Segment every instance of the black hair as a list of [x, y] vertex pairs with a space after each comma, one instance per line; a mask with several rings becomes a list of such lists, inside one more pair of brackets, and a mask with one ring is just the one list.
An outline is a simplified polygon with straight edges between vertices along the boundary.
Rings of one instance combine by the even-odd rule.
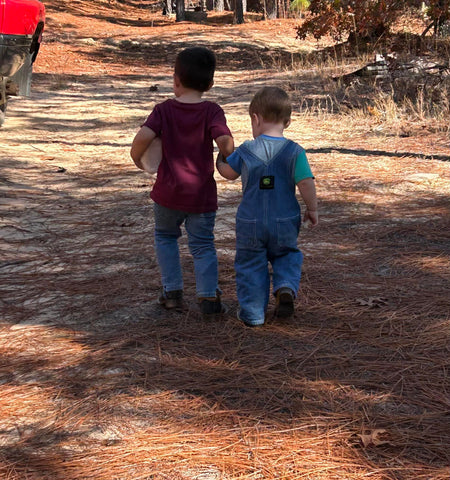
[[214, 53], [210, 50], [204, 47], [191, 47], [180, 52], [177, 56], [175, 64], [175, 73], [184, 87], [196, 90], [201, 92], [205, 92], [210, 88], [213, 81], [216, 64], [216, 58]]

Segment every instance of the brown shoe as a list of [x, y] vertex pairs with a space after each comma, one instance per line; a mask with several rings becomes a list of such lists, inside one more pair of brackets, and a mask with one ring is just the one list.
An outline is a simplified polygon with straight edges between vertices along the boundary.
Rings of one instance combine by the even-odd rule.
[[275, 317], [286, 318], [292, 316], [294, 312], [294, 294], [291, 288], [283, 287], [275, 292], [276, 299], [275, 314], [274, 312]]
[[200, 310], [203, 315], [207, 317], [216, 315], [217, 314], [225, 313], [226, 309], [224, 305], [223, 305], [221, 301], [220, 295], [217, 291], [216, 297], [206, 298], [198, 298]]
[[183, 300], [183, 290], [175, 290], [173, 291], [165, 292], [163, 291], [160, 296], [158, 300], [159, 304], [163, 306], [164, 308], [169, 309], [181, 308]]

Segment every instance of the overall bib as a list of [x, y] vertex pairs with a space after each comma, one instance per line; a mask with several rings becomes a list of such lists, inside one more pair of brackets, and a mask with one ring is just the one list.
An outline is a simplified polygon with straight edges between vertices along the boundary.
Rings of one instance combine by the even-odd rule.
[[296, 159], [302, 148], [294, 142], [288, 141], [284, 147], [266, 164], [242, 144], [238, 149], [243, 162], [243, 168], [248, 172], [248, 180], [244, 187], [243, 198], [236, 215], [236, 250], [235, 265], [238, 301], [240, 305], [239, 317], [245, 322], [255, 325], [263, 325], [270, 295], [270, 281], [269, 262], [272, 266], [273, 286], [274, 293], [281, 287], [289, 287], [295, 294], [299, 289], [303, 256], [297, 245], [297, 240], [301, 223], [300, 207], [295, 194], [295, 186], [294, 174]]

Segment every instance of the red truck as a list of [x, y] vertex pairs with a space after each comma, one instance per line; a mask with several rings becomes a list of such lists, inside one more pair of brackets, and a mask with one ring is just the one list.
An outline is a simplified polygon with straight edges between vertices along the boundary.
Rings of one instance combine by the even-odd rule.
[[12, 95], [29, 95], [31, 82], [32, 66], [39, 51], [45, 19], [45, 7], [39, 0], [0, 0], [0, 127], [3, 123], [8, 97]]

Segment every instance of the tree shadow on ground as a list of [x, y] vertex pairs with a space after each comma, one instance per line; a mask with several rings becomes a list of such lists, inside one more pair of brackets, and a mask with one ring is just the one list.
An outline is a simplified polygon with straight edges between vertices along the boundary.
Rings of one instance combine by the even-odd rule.
[[[356, 223], [345, 223], [356, 204], [344, 201], [323, 205], [341, 221], [327, 226], [321, 235], [338, 249], [310, 238], [315, 251], [305, 262], [303, 294], [295, 318], [281, 322], [269, 318], [265, 328], [247, 329], [236, 318], [233, 265], [232, 240], [218, 238], [222, 287], [230, 312], [218, 319], [203, 319], [195, 306], [195, 288], [192, 275], [193, 266], [183, 237], [182, 248], [186, 303], [183, 312], [167, 312], [155, 303], [159, 288], [158, 272], [151, 243], [152, 222], [147, 201], [124, 188], [90, 194], [82, 176], [73, 179], [72, 198], [65, 197], [65, 215], [69, 204], [77, 209], [77, 221], [61, 224], [60, 196], [51, 196], [33, 212], [31, 236], [18, 242], [18, 256], [39, 245], [34, 255], [41, 263], [14, 269], [14, 279], [7, 282], [17, 290], [8, 294], [9, 318], [24, 319], [21, 330], [8, 330], [1, 369], [3, 387], [18, 391], [36, 385], [51, 405], [44, 418], [40, 415], [17, 440], [1, 448], [3, 463], [20, 475], [34, 474], [38, 478], [92, 478], [94, 470], [74, 455], [74, 445], [81, 445], [84, 458], [97, 458], [97, 465], [109, 460], [109, 475], [120, 471], [126, 461], [119, 461], [134, 435], [161, 435], [161, 430], [182, 432], [175, 441], [210, 432], [230, 432], [236, 427], [263, 432], [259, 442], [276, 450], [276, 441], [283, 443], [283, 433], [300, 429], [306, 437], [298, 437], [298, 450], [291, 455], [302, 455], [301, 442], [313, 437], [318, 452], [336, 448], [361, 470], [389, 471], [392, 478], [405, 478], [422, 465], [438, 479], [448, 464], [449, 417], [446, 399], [438, 392], [446, 384], [448, 300], [444, 295], [450, 286], [439, 265], [421, 265], [421, 258], [448, 258], [448, 221], [419, 218], [402, 225], [390, 223], [389, 213], [360, 217]], [[388, 442], [370, 451], [361, 450], [357, 434], [376, 428], [388, 431]], [[239, 446], [234, 453], [242, 463], [249, 450], [237, 432], [231, 436]], [[218, 458], [222, 439], [209, 440], [202, 440], [211, 445], [210, 462]], [[430, 206], [447, 206], [445, 198], [434, 195], [429, 204], [414, 207], [425, 210]], [[150, 441], [147, 448], [164, 469], [168, 466]], [[133, 461], [145, 471], [148, 452]], [[362, 303], [370, 297], [383, 299], [377, 304]], [[12, 423], [3, 430], [14, 440]], [[106, 478], [105, 471], [96, 468], [96, 478]], [[40, 322], [49, 307], [48, 326]], [[398, 211], [411, 209], [399, 199]], [[116, 434], [95, 435], [115, 427]], [[24, 207], [21, 224], [30, 213]], [[392, 466], [393, 456], [402, 467]], [[56, 273], [48, 265], [61, 266]]]
[[336, 152], [347, 155], [365, 156], [363, 157], [372, 156], [392, 157], [399, 158], [408, 157], [419, 158], [425, 160], [437, 160], [446, 162], [450, 161], [450, 155], [432, 154], [428, 155], [421, 152], [406, 152], [379, 150], [353, 149], [338, 147], [322, 147], [318, 148], [307, 149], [309, 153], [327, 154], [328, 153]]
[[82, 53], [86, 59], [106, 63], [128, 65], [135, 67], [141, 65], [142, 67], [164, 65], [173, 65], [178, 52], [185, 48], [196, 46], [204, 46], [213, 50], [217, 58], [217, 71], [234, 71], [261, 70], [265, 68], [283, 68], [301, 60], [302, 55], [280, 47], [275, 48], [244, 41], [238, 42], [233, 40], [227, 41], [213, 41], [206, 39], [195, 38], [191, 41], [171, 39], [149, 38], [147, 39], [132, 39], [118, 41], [116, 45], [105, 45]]

